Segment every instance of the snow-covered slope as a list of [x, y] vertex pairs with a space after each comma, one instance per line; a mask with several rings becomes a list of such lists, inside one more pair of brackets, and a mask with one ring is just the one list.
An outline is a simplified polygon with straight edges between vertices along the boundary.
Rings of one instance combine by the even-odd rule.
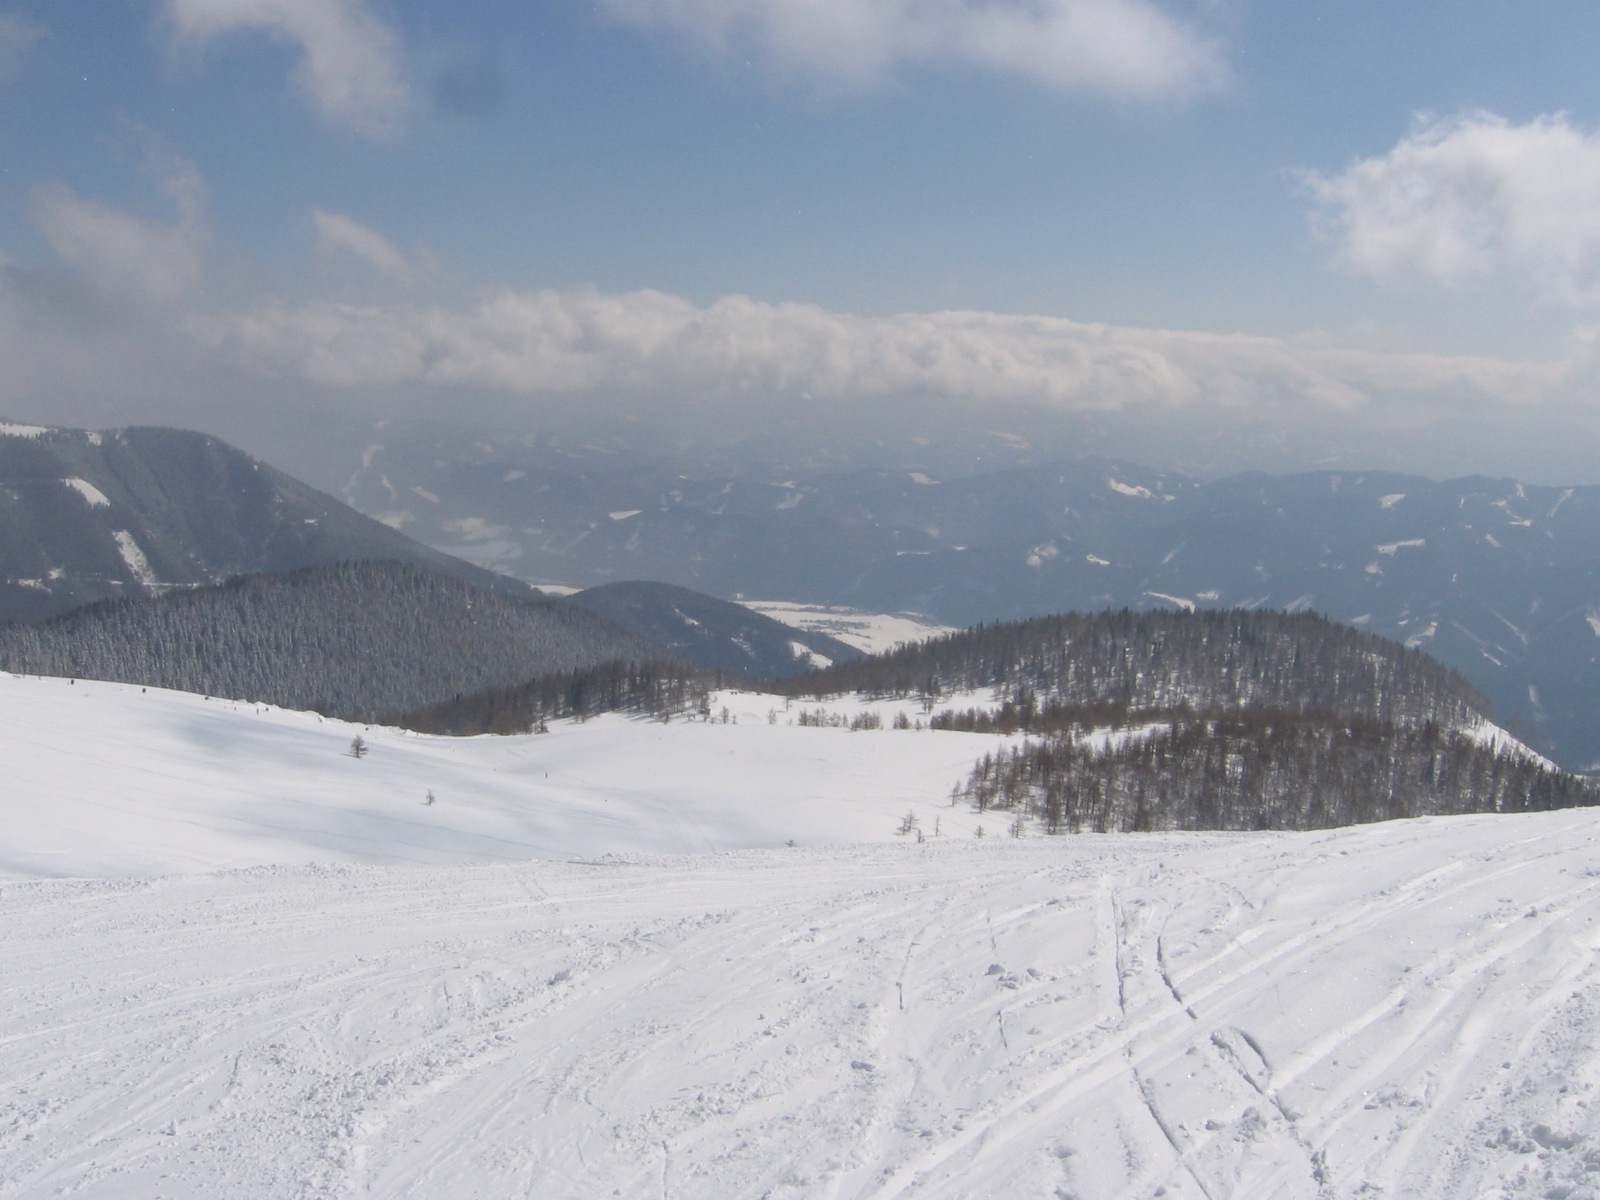
[[[949, 806], [949, 793], [996, 739], [970, 734], [791, 727], [782, 698], [736, 693], [714, 696], [714, 722], [659, 723], [610, 714], [585, 723], [555, 722], [547, 735], [447, 739], [327, 720], [311, 714], [129, 685], [0, 674], [0, 729], [5, 730], [4, 787], [0, 789], [0, 876], [146, 874], [282, 862], [457, 863], [637, 852], [656, 853], [892, 839], [910, 810], [929, 834], [970, 835], [980, 818]], [[356, 735], [371, 748], [359, 761], [347, 753]]]
[[[1593, 1196], [1600, 1139], [1600, 812], [1416, 820], [1313, 833], [975, 838], [978, 817], [945, 799], [993, 737], [888, 728], [894, 706], [830, 701], [832, 717], [880, 710], [883, 730], [803, 726], [773, 698], [728, 692], [713, 699], [714, 723], [598, 719], [520, 738], [437, 739], [245, 704], [110, 684], [0, 676], [5, 782], [0, 798], [0, 1127], [0, 1199], [196, 1200], [342, 1196], [871, 1200], [1000, 1197], [1234, 1200]], [[914, 813], [926, 841], [895, 832]]]
[[786, 1198], [1125, 1197], [1202, 1198], [1587, 1196], [1600, 1146], [1599, 820], [1592, 811], [1410, 822], [1314, 834], [1081, 837], [751, 851], [694, 857], [442, 867], [284, 867], [153, 880], [12, 882], [0, 889], [0, 1197], [567, 1197]]

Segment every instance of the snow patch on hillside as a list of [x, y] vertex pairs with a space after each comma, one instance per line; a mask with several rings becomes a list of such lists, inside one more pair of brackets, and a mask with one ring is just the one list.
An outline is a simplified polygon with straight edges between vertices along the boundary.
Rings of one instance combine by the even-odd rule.
[[957, 631], [955, 627], [942, 625], [913, 613], [882, 614], [844, 607], [815, 605], [783, 601], [740, 600], [744, 606], [780, 622], [805, 631], [826, 634], [869, 654], [881, 653], [905, 643], [925, 640]]
[[62, 480], [65, 485], [78, 493], [91, 508], [110, 506], [110, 501], [101, 491], [88, 481], [77, 477], [70, 477]]
[[129, 531], [117, 530], [112, 533], [120, 554], [136, 581], [149, 588], [159, 587], [159, 581], [146, 556]]

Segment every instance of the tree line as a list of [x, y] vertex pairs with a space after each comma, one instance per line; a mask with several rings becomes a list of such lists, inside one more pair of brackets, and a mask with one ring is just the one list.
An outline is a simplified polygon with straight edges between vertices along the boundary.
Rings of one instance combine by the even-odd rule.
[[979, 626], [868, 658], [798, 675], [770, 686], [786, 695], [819, 699], [852, 692], [888, 697], [920, 697], [929, 704], [952, 693], [999, 687], [1013, 695], [1015, 702], [1072, 706], [1112, 705], [1127, 709], [1193, 707], [1263, 707], [1293, 711], [1332, 711], [1409, 724], [1433, 720], [1455, 726], [1490, 714], [1486, 697], [1459, 675], [1423, 653], [1315, 615], [1242, 610], [1120, 612], [1072, 613]]
[[1489, 744], [1433, 721], [1412, 725], [1329, 712], [1255, 708], [1126, 713], [1118, 723], [1083, 737], [1060, 734], [986, 755], [958, 793], [982, 811], [1000, 810], [1038, 821], [1049, 832], [1313, 829], [1423, 815], [1539, 811], [1600, 803], [1600, 783], [1565, 772], [1520, 747]]
[[515, 686], [490, 688], [382, 717], [382, 723], [432, 734], [463, 736], [483, 734], [521, 734], [543, 730], [548, 721], [567, 718], [583, 719], [616, 710], [666, 718], [683, 712], [709, 713], [709, 690], [722, 685], [722, 674], [693, 667], [678, 661], [660, 659], [641, 662], [615, 660], [587, 668], [545, 674]]
[[492, 687], [508, 687], [554, 673], [580, 671], [618, 660], [644, 662], [666, 656], [662, 648], [582, 607], [559, 601], [522, 602], [481, 590], [455, 579], [394, 561], [362, 561], [276, 574], [240, 576], [223, 584], [170, 592], [164, 596], [99, 602], [35, 625], [0, 626], [0, 668], [9, 672], [111, 680], [268, 703], [359, 721]]

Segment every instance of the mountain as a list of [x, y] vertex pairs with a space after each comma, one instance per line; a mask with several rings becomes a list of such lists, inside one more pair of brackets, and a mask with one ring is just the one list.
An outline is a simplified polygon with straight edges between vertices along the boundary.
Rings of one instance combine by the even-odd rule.
[[36, 624], [0, 626], [0, 669], [16, 673], [110, 680], [319, 711], [346, 719], [361, 720], [539, 676], [621, 660], [647, 662], [668, 656], [662, 648], [580, 606], [549, 600], [522, 602], [404, 563], [377, 561], [312, 568], [276, 575], [239, 576], [223, 584], [99, 603]]
[[586, 585], [647, 577], [721, 596], [850, 606], [876, 612], [915, 611], [952, 626], [1071, 610], [1232, 607], [1311, 610], [1422, 648], [1463, 673], [1490, 697], [1497, 713], [1562, 761], [1580, 768], [1600, 764], [1600, 487], [1544, 487], [1478, 476], [1441, 482], [1388, 472], [1322, 472], [1288, 476], [1249, 474], [1207, 481], [1099, 458], [941, 480], [913, 462], [899, 469], [834, 473], [800, 464], [748, 466], [633, 453], [556, 439], [392, 429], [370, 445], [343, 494], [426, 542], [531, 580]]
[[811, 668], [860, 659], [862, 652], [831, 636], [795, 628], [734, 603], [668, 584], [645, 582], [622, 582], [586, 589], [567, 598], [571, 602], [582, 606], [704, 668], [736, 672], [754, 678], [781, 678]]
[[139, 427], [102, 431], [59, 429], [0, 423], [0, 620], [37, 621], [101, 599], [159, 595], [176, 589], [216, 583], [238, 574], [285, 571], [352, 560], [397, 560], [525, 600], [536, 594], [524, 584], [429, 548], [214, 438], [190, 431]]

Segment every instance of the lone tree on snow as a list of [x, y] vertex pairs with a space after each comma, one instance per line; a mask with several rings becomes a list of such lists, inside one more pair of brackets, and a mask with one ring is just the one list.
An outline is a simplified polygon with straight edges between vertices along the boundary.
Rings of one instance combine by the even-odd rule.
[[349, 756], [358, 760], [364, 757], [368, 752], [368, 747], [361, 736], [358, 735], [353, 738], [348, 751]]

